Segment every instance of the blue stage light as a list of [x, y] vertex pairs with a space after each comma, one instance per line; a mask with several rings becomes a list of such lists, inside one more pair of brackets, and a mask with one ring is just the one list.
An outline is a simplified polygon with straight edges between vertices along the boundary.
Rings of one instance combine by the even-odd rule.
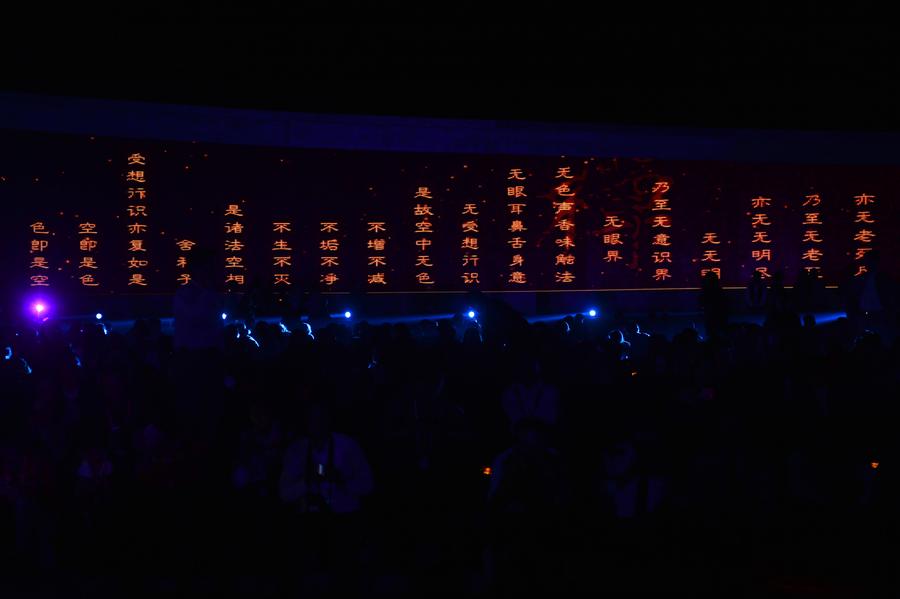
[[226, 320], [227, 318], [227, 313], [223, 312], [222, 314], [221, 312], [221, 318], [222, 320]]
[[98, 311], [95, 315], [95, 317], [97, 320], [101, 320], [103, 318], [103, 314], [99, 312]]
[[476, 314], [474, 310], [469, 310], [467, 313], [468, 318], [473, 319], [475, 318]]
[[48, 308], [46, 304], [42, 301], [38, 301], [32, 304], [32, 311], [38, 316], [42, 316], [46, 312]]
[[348, 310], [349, 311], [345, 311], [344, 314], [343, 314], [346, 319], [350, 319], [352, 317], [352, 313]]
[[592, 308], [588, 310], [588, 315], [592, 318], [597, 316], [597, 310], [593, 308]]

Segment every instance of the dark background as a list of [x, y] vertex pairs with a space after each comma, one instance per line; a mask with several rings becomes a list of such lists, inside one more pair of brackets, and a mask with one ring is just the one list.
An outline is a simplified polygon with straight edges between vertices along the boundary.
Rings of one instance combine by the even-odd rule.
[[[0, 86], [7, 91], [329, 113], [380, 114], [721, 127], [898, 130], [896, 79], [900, 71], [894, 28], [889, 19], [856, 19], [867, 10], [865, 2], [831, 9], [812, 2], [660, 7], [644, 3], [634, 7], [552, 7], [532, 16], [521, 6], [503, 9], [497, 21], [488, 23], [484, 5], [459, 1], [418, 23], [359, 23], [315, 21], [316, 13], [297, 8], [260, 23], [252, 9], [180, 10], [158, 19], [161, 10], [142, 7], [140, 14], [105, 10], [94, 24], [8, 20], [0, 42], [4, 68]], [[361, 16], [355, 3], [338, 5], [342, 17]], [[533, 16], [540, 20], [530, 23], [508, 22]]]

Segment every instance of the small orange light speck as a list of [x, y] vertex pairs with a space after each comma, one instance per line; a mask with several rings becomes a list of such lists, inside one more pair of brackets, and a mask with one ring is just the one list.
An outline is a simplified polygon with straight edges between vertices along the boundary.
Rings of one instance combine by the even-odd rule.
[[482, 473], [483, 471], [483, 475], [488, 476], [490, 476], [492, 473], [492, 468], [490, 467], [484, 467]]
[[872, 469], [876, 469], [879, 467], [879, 463], [880, 462], [874, 461], [870, 463]]

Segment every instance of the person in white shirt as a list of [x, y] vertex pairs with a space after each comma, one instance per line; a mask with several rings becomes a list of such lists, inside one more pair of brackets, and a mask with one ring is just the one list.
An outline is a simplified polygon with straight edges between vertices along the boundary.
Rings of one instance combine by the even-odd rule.
[[513, 382], [502, 393], [501, 400], [502, 406], [509, 420], [511, 428], [514, 429], [519, 420], [526, 418], [537, 420], [550, 427], [554, 426], [558, 421], [559, 395], [557, 388], [543, 381], [541, 376], [539, 363], [535, 360], [531, 366], [525, 370], [522, 380]]
[[332, 431], [327, 410], [322, 406], [314, 405], [309, 409], [308, 436], [299, 439], [289, 446], [285, 455], [280, 482], [280, 496], [283, 502], [296, 505], [303, 512], [353, 513], [360, 509], [362, 497], [371, 493], [373, 486], [373, 476], [363, 450], [354, 439], [346, 435]]

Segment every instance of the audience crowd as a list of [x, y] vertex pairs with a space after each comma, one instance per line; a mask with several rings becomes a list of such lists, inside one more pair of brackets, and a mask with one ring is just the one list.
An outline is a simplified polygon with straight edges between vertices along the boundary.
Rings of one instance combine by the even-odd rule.
[[[850, 594], [892, 587], [898, 524], [898, 351], [890, 327], [870, 326], [865, 310], [817, 323], [800, 293], [753, 283], [751, 298], [739, 307], [711, 282], [703, 290], [704, 323], [667, 337], [645, 324], [604, 314], [531, 323], [499, 301], [476, 296], [477, 315], [399, 325], [333, 321], [315, 329], [300, 321], [217, 323], [212, 336], [190, 321], [190, 335], [164, 332], [160, 320], [137, 320], [126, 333], [109, 332], [101, 322], [49, 321], [4, 329], [0, 373], [0, 546], [4, 597], [44, 593], [132, 596], [135, 592], [343, 595], [573, 593], [579, 590], [664, 594], [755, 590], [784, 594], [843, 589]], [[740, 310], [758, 311], [758, 322], [730, 318]]]

